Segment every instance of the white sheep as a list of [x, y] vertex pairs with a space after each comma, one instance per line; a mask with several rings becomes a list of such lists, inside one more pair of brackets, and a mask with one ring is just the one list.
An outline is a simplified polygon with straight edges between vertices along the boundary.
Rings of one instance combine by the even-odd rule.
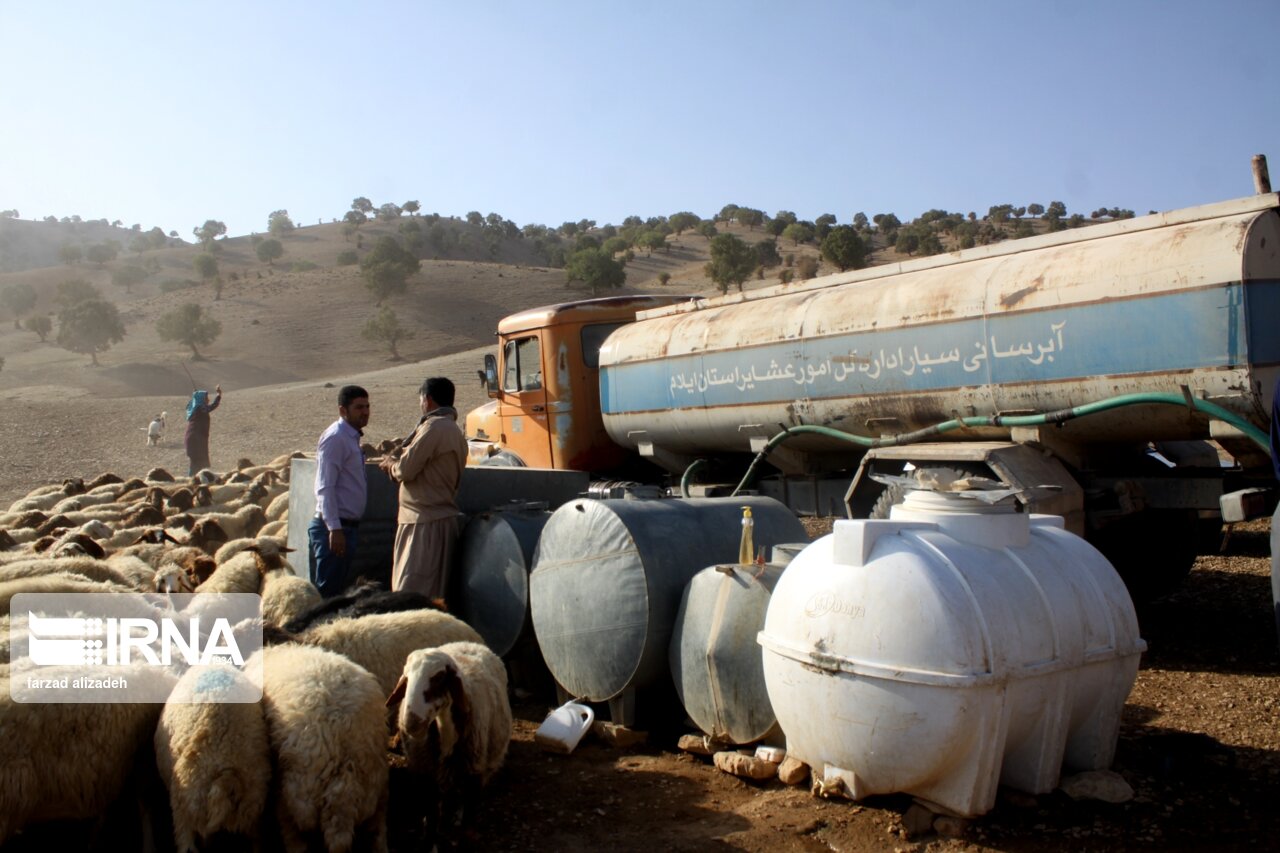
[[48, 576], [59, 572], [77, 575], [96, 582], [106, 582], [138, 590], [147, 589], [151, 571], [149, 566], [133, 557], [114, 557], [104, 560], [88, 557], [55, 557], [51, 556], [30, 559], [0, 565], [0, 582], [32, 577]]
[[287, 491], [272, 499], [265, 511], [268, 522], [272, 522], [287, 519], [289, 500], [289, 495]]
[[177, 853], [192, 852], [221, 832], [243, 836], [256, 844], [271, 779], [271, 751], [262, 704], [244, 699], [257, 691], [246, 675], [231, 667], [190, 669], [178, 682], [162, 712], [154, 736], [157, 767], [169, 793]]
[[352, 618], [341, 618], [315, 625], [298, 635], [299, 642], [321, 647], [341, 654], [359, 664], [375, 676], [385, 696], [389, 695], [403, 672], [405, 661], [413, 651], [459, 641], [483, 643], [478, 633], [464, 622], [443, 611], [426, 609], [374, 614]]
[[189, 512], [201, 520], [216, 520], [225, 532], [228, 540], [254, 536], [266, 522], [265, 515], [261, 507], [254, 503], [247, 503], [230, 512], [218, 511], [217, 506], [205, 508], [194, 508]]
[[319, 831], [329, 852], [350, 850], [358, 833], [372, 839], [374, 850], [386, 851], [386, 807], [388, 791], [388, 769], [385, 757], [384, 693], [369, 673], [341, 655], [305, 646], [286, 644], [265, 648], [246, 663], [250, 669], [261, 656], [264, 707], [276, 769], [277, 815], [286, 851], [306, 851], [306, 835]]
[[272, 571], [263, 580], [261, 591], [261, 612], [264, 621], [281, 628], [288, 622], [323, 600], [319, 591], [310, 581], [285, 571]]
[[273, 544], [262, 546], [253, 544], [221, 563], [209, 578], [196, 588], [196, 593], [259, 593], [262, 587], [263, 578], [270, 572], [288, 567], [283, 552], [291, 549], [279, 549]]
[[122, 586], [108, 582], [98, 582], [77, 574], [62, 572], [51, 573], [0, 581], [0, 612], [8, 612], [12, 598], [19, 593], [104, 593], [137, 592], [134, 586]]
[[255, 537], [244, 537], [230, 540], [219, 547], [213, 556], [216, 563], [221, 564], [237, 554], [253, 546], [257, 546], [263, 554], [276, 554], [286, 551], [290, 551], [284, 538], [278, 537], [270, 537], [261, 535]]
[[[123, 701], [109, 704], [69, 703], [22, 703], [12, 700], [8, 680], [28, 677], [16, 670], [0, 678], [0, 748], [0, 845], [29, 823], [99, 818], [120, 794], [133, 767], [136, 753], [151, 740], [162, 705]], [[165, 696], [176, 679], [164, 669], [143, 664], [111, 672], [126, 678], [129, 691], [144, 687]], [[41, 678], [58, 677], [58, 668], [41, 667]], [[73, 668], [69, 673], [83, 673], [83, 669]]]
[[507, 693], [506, 669], [501, 659], [481, 643], [455, 642], [432, 649], [419, 649], [408, 657], [401, 677], [387, 704], [400, 703], [396, 720], [410, 771], [433, 780], [444, 815], [460, 814], [460, 805], [473, 798], [503, 764], [512, 735], [512, 714]]
[[258, 537], [283, 537], [287, 536], [288, 522], [287, 518], [275, 521], [271, 521], [264, 525], [258, 532]]

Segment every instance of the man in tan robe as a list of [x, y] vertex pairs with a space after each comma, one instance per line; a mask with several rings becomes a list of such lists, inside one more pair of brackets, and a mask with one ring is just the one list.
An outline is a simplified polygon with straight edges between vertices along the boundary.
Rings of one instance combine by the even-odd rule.
[[436, 598], [444, 597], [448, 570], [458, 536], [458, 512], [455, 498], [468, 455], [467, 444], [453, 407], [455, 390], [452, 382], [443, 376], [425, 380], [420, 390], [422, 418], [397, 459], [384, 461], [381, 467], [391, 477], [400, 483], [398, 521], [394, 547], [392, 590], [408, 590]]

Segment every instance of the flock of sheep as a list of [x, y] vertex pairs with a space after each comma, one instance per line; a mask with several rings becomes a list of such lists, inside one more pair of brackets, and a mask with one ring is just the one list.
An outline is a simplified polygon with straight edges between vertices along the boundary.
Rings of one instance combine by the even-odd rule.
[[[375, 849], [387, 849], [388, 748], [399, 750], [418, 785], [429, 839], [494, 775], [505, 759], [512, 728], [505, 667], [471, 627], [420, 595], [359, 587], [327, 601], [286, 563], [287, 483], [291, 454], [262, 467], [245, 464], [228, 476], [206, 471], [180, 482], [159, 468], [131, 481], [114, 475], [38, 488], [0, 516], [0, 732], [0, 845], [31, 823], [102, 818], [134, 781], [140, 762], [153, 762], [168, 791], [175, 844], [183, 852], [229, 837], [257, 847], [276, 831], [286, 850], [349, 850], [358, 841]], [[142, 665], [129, 672], [130, 685], [146, 681], [169, 697], [166, 703], [24, 704], [12, 698], [9, 607], [17, 593], [113, 592], [259, 593], [264, 646], [243, 667], [193, 667], [184, 672]], [[229, 702], [253, 677], [261, 677], [262, 702]]]

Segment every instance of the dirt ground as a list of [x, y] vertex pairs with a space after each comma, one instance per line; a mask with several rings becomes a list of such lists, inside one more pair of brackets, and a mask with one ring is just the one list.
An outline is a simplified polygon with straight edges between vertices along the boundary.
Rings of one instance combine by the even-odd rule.
[[507, 766], [479, 807], [470, 843], [482, 850], [648, 849], [777, 851], [858, 850], [1274, 850], [1280, 830], [1280, 661], [1270, 613], [1268, 521], [1240, 525], [1231, 533], [1226, 554], [1200, 557], [1187, 584], [1176, 594], [1142, 609], [1139, 623], [1149, 647], [1126, 707], [1114, 770], [1134, 789], [1134, 800], [1123, 804], [1073, 800], [1060, 791], [1034, 797], [1002, 788], [996, 808], [986, 816], [958, 825], [959, 837], [943, 837], [930, 829], [909, 835], [903, 821], [913, 801], [905, 796], [874, 797], [860, 803], [817, 799], [806, 788], [744, 781], [715, 770], [708, 759], [678, 752], [673, 733], [652, 733], [644, 744], [620, 750], [590, 737], [569, 757], [545, 753], [533, 743], [533, 734], [549, 706], [530, 701], [517, 706], [518, 723]]

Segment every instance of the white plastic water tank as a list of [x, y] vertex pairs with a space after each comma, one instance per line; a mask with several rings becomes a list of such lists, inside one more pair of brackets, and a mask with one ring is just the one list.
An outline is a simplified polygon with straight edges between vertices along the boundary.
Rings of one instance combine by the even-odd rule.
[[1095, 548], [1062, 529], [1061, 517], [1020, 514], [1012, 504], [987, 505], [951, 494], [915, 491], [884, 520], [838, 521], [832, 534], [813, 543], [791, 562], [774, 590], [761, 634], [767, 692], [792, 754], [811, 765], [818, 788], [854, 798], [902, 791], [958, 816], [980, 815], [993, 807], [998, 783], [1034, 794], [1054, 789], [1064, 766], [1076, 770], [1108, 768], [1114, 756], [1122, 708], [1136, 678], [1139, 656], [1144, 649], [1131, 600], [1117, 573]]

